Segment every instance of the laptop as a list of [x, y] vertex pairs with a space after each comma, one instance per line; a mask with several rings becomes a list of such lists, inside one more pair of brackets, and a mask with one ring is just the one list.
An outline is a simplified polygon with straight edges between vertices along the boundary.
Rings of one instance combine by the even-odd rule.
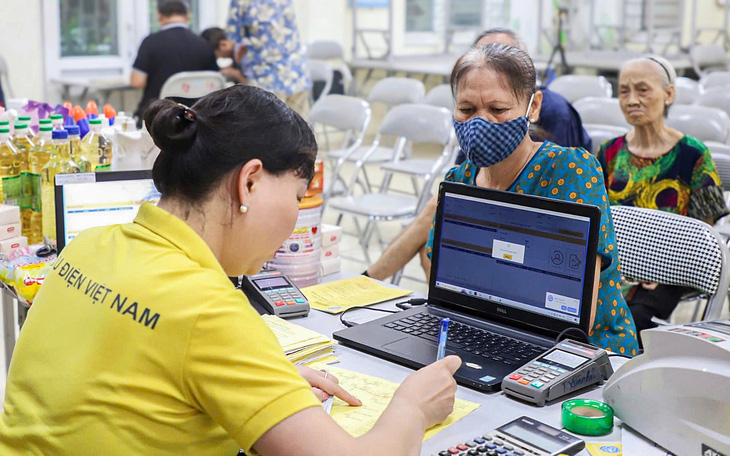
[[60, 174], [55, 176], [55, 207], [57, 248], [59, 252], [83, 230], [93, 227], [129, 223], [133, 221], [141, 205], [145, 202], [158, 203], [161, 195], [154, 186], [151, 170], [136, 170], [132, 171], [115, 171], [91, 173]]
[[579, 328], [588, 334], [601, 214], [598, 207], [553, 199], [487, 189], [444, 181], [440, 186], [435, 220], [431, 271], [427, 304], [336, 332], [332, 336], [343, 344], [409, 367], [418, 368], [436, 361], [438, 328], [441, 318], [451, 318], [446, 353], [459, 355], [464, 363], [454, 375], [458, 383], [483, 391], [498, 391], [504, 377], [554, 345], [557, 335], [569, 328]]

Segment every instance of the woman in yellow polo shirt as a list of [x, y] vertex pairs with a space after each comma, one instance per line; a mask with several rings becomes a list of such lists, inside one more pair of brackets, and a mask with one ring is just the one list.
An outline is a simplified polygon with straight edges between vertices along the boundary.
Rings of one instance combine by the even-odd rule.
[[238, 448], [268, 455], [377, 454], [418, 454], [424, 430], [446, 418], [453, 408], [455, 385], [452, 375], [461, 360], [450, 356], [407, 377], [373, 430], [356, 440], [336, 425], [319, 405], [322, 395], [335, 394], [354, 405], [359, 403], [331, 380], [309, 369], [298, 370], [286, 360], [273, 334], [226, 277], [255, 273], [292, 232], [297, 218], [298, 204], [312, 176], [317, 148], [311, 129], [302, 118], [269, 93], [253, 87], [240, 85], [205, 96], [190, 109], [168, 100], [157, 101], [145, 112], [145, 122], [161, 152], [152, 172], [162, 198], [158, 206], [144, 205], [133, 223], [86, 230], [64, 249], [38, 294], [19, 339], [9, 372], [4, 410], [0, 417], [0, 455], [234, 455]]

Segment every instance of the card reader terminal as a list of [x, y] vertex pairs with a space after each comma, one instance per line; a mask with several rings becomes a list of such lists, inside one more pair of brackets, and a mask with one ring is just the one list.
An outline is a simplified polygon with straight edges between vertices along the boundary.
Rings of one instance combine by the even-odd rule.
[[269, 313], [284, 318], [302, 317], [308, 315], [310, 307], [306, 298], [291, 280], [278, 271], [265, 271], [252, 276], [242, 276], [241, 288], [254, 307], [259, 306]]
[[544, 406], [546, 401], [552, 401], [575, 391], [608, 379], [613, 372], [607, 352], [600, 348], [567, 339], [560, 342], [551, 349], [534, 359], [504, 378], [501, 386], [504, 393], [535, 404], [540, 407]]

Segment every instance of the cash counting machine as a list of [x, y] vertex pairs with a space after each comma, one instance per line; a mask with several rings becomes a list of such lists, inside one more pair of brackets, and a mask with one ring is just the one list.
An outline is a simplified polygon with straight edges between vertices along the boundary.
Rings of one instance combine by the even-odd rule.
[[616, 416], [629, 426], [678, 456], [730, 456], [730, 319], [694, 323], [678, 326], [667, 326], [641, 332], [645, 350], [643, 354], [627, 362], [618, 369], [606, 384], [603, 393], [605, 402], [613, 408]]

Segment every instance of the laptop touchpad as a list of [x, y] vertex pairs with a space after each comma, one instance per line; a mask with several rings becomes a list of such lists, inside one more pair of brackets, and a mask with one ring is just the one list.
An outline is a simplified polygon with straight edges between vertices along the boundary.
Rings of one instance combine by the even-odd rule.
[[437, 346], [423, 342], [413, 338], [406, 337], [390, 343], [383, 345], [382, 348], [388, 351], [404, 355], [410, 359], [427, 364], [435, 361], [437, 353]]

